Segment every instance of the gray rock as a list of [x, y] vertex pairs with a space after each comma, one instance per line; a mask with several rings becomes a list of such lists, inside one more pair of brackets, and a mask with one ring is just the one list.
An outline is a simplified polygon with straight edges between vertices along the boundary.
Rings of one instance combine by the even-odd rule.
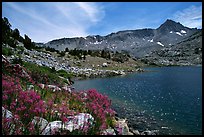
[[6, 118], [13, 118], [13, 116], [11, 112], [3, 107], [2, 108], [2, 116]]
[[[3, 107], [2, 108], [2, 118], [6, 118], [13, 119], [13, 116], [11, 112]], [[3, 123], [7, 125], [11, 128], [9, 128], [10, 130], [9, 135], [12, 135], [15, 128], [15, 124], [13, 124], [12, 120], [11, 122], [5, 123]]]
[[59, 131], [61, 129], [65, 130], [69, 130], [71, 132], [74, 130], [78, 129], [82, 129], [84, 126], [88, 125], [89, 122], [91, 126], [92, 125], [94, 120], [94, 119], [90, 114], [86, 113], [79, 113], [79, 114], [75, 116], [71, 116], [67, 117], [69, 121], [65, 123], [64, 123], [61, 121], [54, 121], [49, 123], [48, 125], [42, 133], [44, 135], [50, 135], [54, 134], [55, 131]]
[[[117, 122], [118, 128], [121, 128], [122, 130], [122, 135], [132, 135], [134, 134], [129, 131], [129, 128], [127, 124], [127, 120], [125, 119], [119, 119]], [[118, 131], [117, 127], [116, 130]]]
[[107, 63], [103, 63], [102, 65], [103, 67], [107, 67], [109, 65]]
[[[52, 121], [54, 122], [50, 122], [47, 127], [43, 130], [42, 135], [50, 135], [54, 134], [55, 129], [57, 131], [63, 127], [62, 122], [63, 121]], [[71, 130], [70, 128], [69, 130]]]
[[34, 88], [34, 86], [32, 85], [27, 85], [27, 90], [35, 89]]
[[102, 134], [103, 135], [116, 135], [115, 131], [113, 130], [115, 129], [109, 128], [105, 130], [104, 130]]
[[68, 124], [71, 123], [77, 126], [77, 128], [81, 128], [88, 123], [93, 124], [94, 119], [90, 114], [86, 113], [79, 113], [78, 115], [74, 116], [70, 116], [67, 118], [71, 121], [68, 122]]
[[131, 129], [130, 131], [135, 135], [140, 135], [140, 132], [137, 130]]
[[47, 125], [48, 125], [48, 121], [45, 119], [41, 117], [36, 117], [36, 115], [32, 121], [33, 124], [38, 125], [38, 126], [42, 132], [43, 128], [44, 130]]
[[45, 85], [46, 84], [39, 84], [40, 88], [43, 89], [44, 89]]
[[67, 91], [71, 93], [72, 91], [71, 92], [71, 87], [67, 86], [63, 86], [62, 89], [65, 89], [63, 90]]
[[56, 90], [58, 91], [62, 91], [60, 90], [62, 89], [54, 85], [47, 85], [47, 87], [53, 90], [54, 93]]
[[157, 130], [149, 131], [151, 130], [148, 130], [144, 131], [140, 134], [143, 135], [156, 135], [156, 132], [159, 132]]

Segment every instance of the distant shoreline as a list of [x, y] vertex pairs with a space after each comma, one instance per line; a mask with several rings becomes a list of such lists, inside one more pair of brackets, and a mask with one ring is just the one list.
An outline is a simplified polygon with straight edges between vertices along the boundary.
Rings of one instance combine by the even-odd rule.
[[202, 64], [197, 64], [199, 65], [178, 65], [164, 66], [150, 66], [152, 65], [148, 66], [144, 66], [140, 68], [144, 71], [139, 72], [137, 71], [130, 72], [126, 71], [124, 71], [125, 73], [125, 75], [118, 75], [108, 76], [104, 75], [102, 76], [88, 77], [73, 77], [72, 80], [75, 81], [90, 80], [101, 78], [110, 78], [115, 77], [124, 76], [135, 73], [139, 73], [152, 72], [157, 72], [153, 70], [145, 70], [145, 68], [154, 68], [169, 67], [202, 67]]

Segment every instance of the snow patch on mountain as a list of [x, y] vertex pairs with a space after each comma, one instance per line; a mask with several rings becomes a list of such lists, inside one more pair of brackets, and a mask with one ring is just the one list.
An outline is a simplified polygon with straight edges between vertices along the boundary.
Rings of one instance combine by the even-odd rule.
[[97, 41], [92, 44], [101, 44], [102, 42], [103, 41], [99, 42]]
[[149, 40], [147, 41], [149, 42], [153, 42], [153, 39]]
[[180, 32], [176, 32], [177, 35], [183, 36]]
[[161, 42], [157, 42], [157, 44], [163, 46], [164, 48], [164, 46]]
[[187, 32], [183, 30], [179, 31], [182, 33], [186, 33]]

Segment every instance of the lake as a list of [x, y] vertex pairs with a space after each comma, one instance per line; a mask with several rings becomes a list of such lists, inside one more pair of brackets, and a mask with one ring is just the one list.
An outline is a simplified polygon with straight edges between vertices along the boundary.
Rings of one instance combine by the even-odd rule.
[[144, 68], [145, 70], [149, 70], [149, 72], [139, 73], [135, 73], [129, 74], [125, 76], [120, 76], [108, 78], [100, 78], [88, 80], [76, 81], [74, 85], [75, 89], [78, 90], [97, 89], [100, 93], [108, 95], [112, 101], [112, 105], [120, 117], [126, 117], [130, 126], [140, 131], [149, 130], [154, 130], [159, 132], [159, 134], [187, 134], [191, 135], [198, 134], [198, 135], [202, 134], [202, 66], [185, 66], [183, 67], [166, 67]]

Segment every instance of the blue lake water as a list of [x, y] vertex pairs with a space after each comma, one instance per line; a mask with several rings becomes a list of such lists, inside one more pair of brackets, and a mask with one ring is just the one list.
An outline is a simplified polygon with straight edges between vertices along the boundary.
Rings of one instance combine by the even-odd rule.
[[[128, 119], [133, 125], [135, 120], [138, 124], [134, 126], [139, 129], [143, 123], [145, 129], [154, 129], [162, 131], [162, 134], [202, 134], [202, 67], [193, 66], [191, 67], [165, 67], [145, 68], [146, 70], [150, 70], [150, 72], [127, 74], [129, 75], [109, 78], [101, 78], [89, 80], [75, 81], [74, 87], [77, 90], [97, 89], [100, 93], [108, 95], [112, 102], [114, 108], [115, 108], [119, 115], [130, 118]], [[141, 113], [143, 117], [143, 121], [137, 121], [139, 117]], [[155, 122], [149, 121], [153, 119]]]

